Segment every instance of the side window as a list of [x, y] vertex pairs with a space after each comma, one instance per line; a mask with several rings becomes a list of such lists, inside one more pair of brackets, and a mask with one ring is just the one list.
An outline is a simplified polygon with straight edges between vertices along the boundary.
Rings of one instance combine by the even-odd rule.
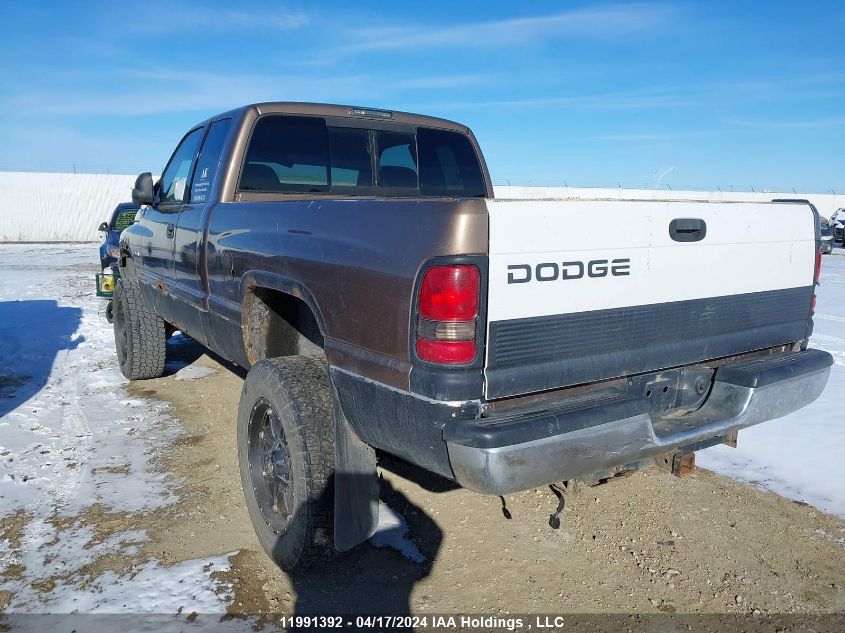
[[329, 151], [327, 130], [325, 120], [320, 118], [266, 115], [259, 120], [255, 127], [247, 151], [239, 183], [239, 190], [263, 192], [327, 192], [329, 187]]
[[331, 188], [362, 187], [373, 187], [373, 179], [369, 130], [356, 128], [329, 128], [329, 137], [331, 161]]
[[422, 195], [434, 195], [484, 196], [486, 192], [481, 169], [475, 152], [468, 138], [458, 133], [419, 127], [417, 137], [419, 155], [420, 187]]
[[414, 134], [380, 131], [376, 131], [376, 141], [378, 161], [378, 186], [385, 187], [418, 188], [416, 145]]
[[223, 145], [227, 137], [231, 124], [231, 119], [223, 119], [212, 123], [204, 141], [198, 157], [191, 188], [190, 201], [194, 203], [203, 203], [207, 202], [210, 191], [213, 185], [219, 166]]
[[190, 170], [199, 143], [202, 137], [203, 128], [198, 128], [185, 136], [173, 155], [161, 178], [159, 204], [166, 204], [180, 203], [184, 201], [186, 184], [190, 174]]

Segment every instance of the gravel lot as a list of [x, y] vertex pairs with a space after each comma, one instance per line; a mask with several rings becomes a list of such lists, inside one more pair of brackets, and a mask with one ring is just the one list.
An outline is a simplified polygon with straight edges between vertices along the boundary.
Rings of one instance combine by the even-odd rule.
[[410, 535], [428, 560], [423, 564], [413, 563], [394, 551], [364, 545], [326, 569], [294, 581], [271, 565], [253, 536], [241, 498], [234, 442], [234, 417], [242, 378], [206, 356], [196, 364], [218, 368], [213, 374], [186, 384], [167, 377], [129, 389], [174, 403], [173, 414], [184, 424], [187, 440], [164, 455], [167, 470], [182, 479], [181, 503], [169, 507], [161, 525], [144, 526], [153, 536], [145, 551], [167, 563], [236, 550], [231, 571], [220, 575], [234, 584], [233, 610], [319, 612], [379, 611], [444, 612], [707, 612], [742, 613], [841, 612], [845, 606], [845, 523], [815, 509], [699, 469], [681, 480], [654, 468], [587, 489], [567, 502], [560, 531], [547, 526], [557, 501], [547, 489], [507, 496], [510, 519], [504, 517], [499, 499], [454, 488], [447, 482], [396, 461], [384, 469], [383, 499], [408, 520]]

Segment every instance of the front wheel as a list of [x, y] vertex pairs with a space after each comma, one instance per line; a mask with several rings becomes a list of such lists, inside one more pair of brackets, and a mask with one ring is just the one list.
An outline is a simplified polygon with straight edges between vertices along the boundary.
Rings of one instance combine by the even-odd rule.
[[243, 386], [238, 412], [237, 439], [241, 479], [249, 515], [261, 545], [278, 566], [287, 571], [305, 569], [333, 555], [333, 522], [334, 428], [332, 404], [325, 360], [306, 355], [261, 360], [250, 369]]
[[116, 285], [112, 303], [112, 312], [115, 342], [118, 360], [122, 374], [129, 380], [157, 378], [163, 375], [166, 358], [165, 322], [144, 303], [138, 284], [121, 279]]

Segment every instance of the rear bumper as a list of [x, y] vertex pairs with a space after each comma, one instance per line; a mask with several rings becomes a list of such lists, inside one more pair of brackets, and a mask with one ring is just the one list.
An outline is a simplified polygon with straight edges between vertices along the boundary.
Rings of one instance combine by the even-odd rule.
[[[512, 414], [501, 420], [481, 418], [443, 429], [450, 463], [456, 480], [464, 487], [482, 493], [498, 495], [574, 478], [685, 447], [694, 450], [694, 445], [795, 411], [814, 401], [825, 388], [833, 361], [830, 354], [816, 349], [801, 352], [785, 353], [723, 366], [717, 370], [708, 396], [701, 407], [684, 415], [655, 414], [641, 398], [598, 399], [580, 406]], [[532, 431], [530, 441], [513, 442], [519, 428]], [[537, 428], [554, 431], [537, 438]]]

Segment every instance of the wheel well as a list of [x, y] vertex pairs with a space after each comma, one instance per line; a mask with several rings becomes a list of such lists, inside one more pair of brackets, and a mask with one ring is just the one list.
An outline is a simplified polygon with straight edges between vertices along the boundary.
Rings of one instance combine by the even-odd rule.
[[298, 297], [276, 290], [259, 287], [254, 287], [247, 296], [245, 308], [245, 325], [244, 332], [247, 355], [251, 364], [266, 358], [297, 355], [323, 355], [324, 339], [318, 323], [309, 305]]

